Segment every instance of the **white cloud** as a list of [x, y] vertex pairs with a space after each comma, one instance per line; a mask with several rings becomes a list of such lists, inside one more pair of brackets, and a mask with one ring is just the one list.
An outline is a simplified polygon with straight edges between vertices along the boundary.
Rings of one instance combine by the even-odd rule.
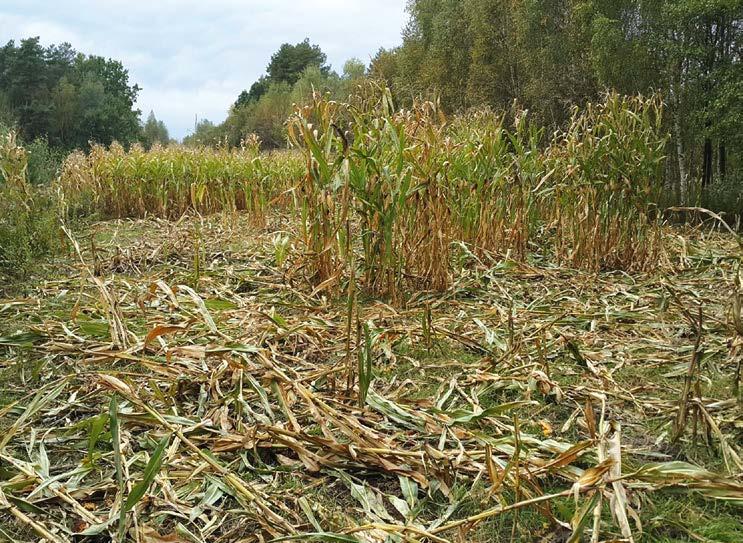
[[[149, 89], [144, 89], [141, 93], [139, 102], [145, 119], [151, 108], [155, 110], [157, 117], [165, 121], [172, 135], [182, 136], [193, 128], [195, 117], [219, 121], [225, 117], [228, 107], [236, 98], [233, 88], [226, 85], [215, 85], [210, 83], [200, 87], [188, 89], [158, 87]], [[144, 104], [158, 104], [158, 108], [150, 107], [143, 107]], [[173, 119], [173, 123], [168, 123], [167, 119]]]
[[391, 47], [399, 43], [401, 30], [405, 22], [404, 0], [247, 0], [119, 0], [3, 0], [0, 6], [0, 42], [39, 35], [44, 43], [70, 42], [77, 50], [119, 59], [129, 69], [131, 80], [142, 87], [138, 106], [146, 115], [151, 109], [164, 121], [174, 136], [182, 137], [193, 127], [194, 114], [220, 122], [241, 90], [246, 88], [263, 73], [272, 53], [284, 42], [296, 43], [307, 37], [325, 51], [334, 69], [340, 71], [346, 59], [356, 57], [367, 62], [380, 46]]

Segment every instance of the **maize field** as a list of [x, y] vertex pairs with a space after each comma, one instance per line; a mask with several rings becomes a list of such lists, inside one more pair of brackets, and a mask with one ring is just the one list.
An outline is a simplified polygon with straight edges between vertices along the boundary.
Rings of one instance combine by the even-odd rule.
[[[100, 146], [68, 156], [55, 184], [62, 249], [25, 278], [0, 286], [0, 539], [27, 541], [245, 542], [450, 543], [505, 541], [737, 541], [743, 537], [740, 521], [743, 492], [741, 362], [743, 358], [741, 247], [737, 234], [719, 229], [719, 217], [695, 225], [669, 226], [657, 205], [665, 146], [660, 98], [607, 94], [602, 102], [575, 109], [569, 125], [550, 135], [535, 126], [526, 111], [476, 111], [448, 118], [436, 102], [420, 102], [407, 111], [394, 108], [389, 90], [369, 85], [344, 104], [317, 94], [286, 121], [290, 149], [263, 154], [254, 139], [235, 149]], [[1, 164], [24, 191], [22, 153], [10, 144]]]
[[88, 154], [80, 152], [71, 154], [64, 163], [60, 178], [61, 190], [67, 195], [75, 213], [97, 212], [106, 217], [141, 217], [150, 216], [173, 219], [190, 212], [206, 214], [224, 211], [245, 211], [257, 218], [262, 217], [275, 199], [281, 200], [283, 194], [301, 174], [303, 163], [291, 152], [278, 152], [269, 157], [261, 157], [257, 142], [251, 142], [238, 149], [187, 148], [179, 146], [163, 147], [159, 145], [148, 151], [136, 145], [128, 151], [116, 143], [108, 149], [96, 144]]

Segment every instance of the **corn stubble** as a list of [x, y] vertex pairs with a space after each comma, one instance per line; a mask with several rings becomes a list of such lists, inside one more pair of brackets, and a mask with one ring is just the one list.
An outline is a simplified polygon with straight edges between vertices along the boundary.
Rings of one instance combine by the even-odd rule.
[[[743, 504], [738, 402], [726, 389], [743, 345], [739, 308], [734, 304], [730, 329], [722, 325], [731, 305], [724, 277], [740, 286], [734, 242], [715, 233], [689, 235], [682, 246], [670, 246], [672, 265], [649, 275], [601, 274], [498, 264], [466, 274], [448, 291], [410, 301], [406, 310], [366, 299], [351, 291], [346, 304], [331, 304], [305, 287], [288, 285], [275, 233], [257, 226], [244, 214], [233, 221], [214, 216], [200, 224], [207, 273], [187, 287], [194, 270], [188, 250], [168, 252], [153, 260], [153, 244], [176, 244], [194, 227], [187, 221], [113, 221], [106, 226], [122, 235], [96, 244], [102, 266], [97, 273], [88, 266], [94, 252], [68, 232], [77, 253], [27, 298], [3, 300], [0, 315], [13, 325], [0, 335], [3, 370], [10, 399], [0, 410], [0, 538], [30, 540], [33, 532], [50, 541], [245, 541], [438, 542], [635, 540], [663, 535], [663, 512], [652, 505], [668, 489], [711, 509], [715, 500]], [[224, 260], [224, 245], [240, 231], [243, 249]], [[690, 318], [695, 300], [704, 300], [705, 321]], [[706, 382], [723, 376], [726, 387], [710, 388]], [[678, 337], [694, 321], [694, 336]], [[43, 361], [33, 373], [27, 364]]]

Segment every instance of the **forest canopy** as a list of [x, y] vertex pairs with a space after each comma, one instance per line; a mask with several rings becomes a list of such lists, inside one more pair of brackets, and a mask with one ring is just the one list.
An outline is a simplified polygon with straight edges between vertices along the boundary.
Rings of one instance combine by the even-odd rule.
[[12, 40], [0, 49], [0, 124], [15, 126], [23, 139], [29, 142], [44, 137], [51, 146], [67, 150], [87, 147], [90, 142], [109, 144], [114, 141], [128, 143], [136, 141], [141, 135], [140, 112], [134, 107], [140, 87], [130, 83], [128, 72], [119, 61], [76, 52], [69, 44], [42, 46], [38, 37], [23, 39], [17, 44]]

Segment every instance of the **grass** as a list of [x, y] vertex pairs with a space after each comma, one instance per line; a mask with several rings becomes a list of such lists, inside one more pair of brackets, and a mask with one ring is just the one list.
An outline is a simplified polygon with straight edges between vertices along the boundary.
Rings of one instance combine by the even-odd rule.
[[648, 506], [647, 517], [649, 521], [647, 527], [647, 536], [653, 540], [665, 543], [673, 543], [692, 540], [701, 540], [730, 543], [740, 540], [743, 536], [743, 526], [741, 526], [739, 508], [732, 508], [723, 504], [708, 503], [701, 501], [696, 497], [686, 498], [681, 501], [677, 495], [657, 496]]

